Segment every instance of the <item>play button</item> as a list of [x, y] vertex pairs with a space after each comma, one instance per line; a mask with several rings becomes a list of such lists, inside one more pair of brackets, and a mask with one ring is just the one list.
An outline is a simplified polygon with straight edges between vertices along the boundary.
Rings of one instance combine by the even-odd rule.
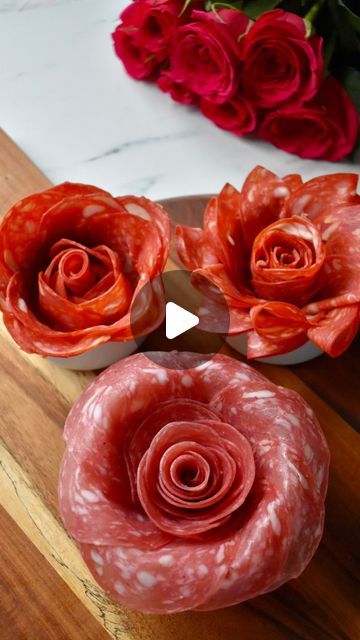
[[[221, 348], [223, 344], [221, 334], [227, 334], [229, 326], [229, 315], [227, 306], [223, 295], [214, 284], [204, 289], [204, 283], [194, 279], [189, 271], [182, 269], [177, 269], [164, 273], [145, 285], [139, 292], [133, 302], [131, 312], [131, 326], [133, 334], [140, 350], [153, 362], [157, 362], [157, 352], [170, 351], [190, 351], [204, 354], [204, 362], [211, 359]], [[149, 332], [145, 340], [143, 336], [152, 320], [156, 323], [157, 328]], [[183, 368], [177, 365], [175, 354], [172, 369]], [[156, 321], [159, 317], [163, 319], [162, 323]], [[146, 319], [144, 324], [144, 315]]]
[[199, 324], [199, 317], [173, 302], [168, 302], [166, 305], [166, 315], [165, 328], [166, 338], [171, 340], [175, 338]]

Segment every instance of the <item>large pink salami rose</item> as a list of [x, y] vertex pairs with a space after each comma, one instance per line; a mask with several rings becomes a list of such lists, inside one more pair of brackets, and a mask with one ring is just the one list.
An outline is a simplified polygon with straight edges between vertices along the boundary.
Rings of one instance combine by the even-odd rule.
[[61, 515], [66, 528], [79, 544], [82, 555], [99, 584], [124, 606], [150, 613], [168, 613], [191, 609], [211, 610], [235, 604], [276, 588], [302, 572], [314, 554], [322, 535], [329, 460], [328, 448], [313, 411], [296, 392], [277, 386], [248, 366], [226, 356], [218, 355], [206, 363], [198, 353], [155, 353], [158, 365], [141, 353], [117, 363], [101, 374], [86, 390], [70, 412], [65, 427], [66, 449], [61, 470], [59, 494]]

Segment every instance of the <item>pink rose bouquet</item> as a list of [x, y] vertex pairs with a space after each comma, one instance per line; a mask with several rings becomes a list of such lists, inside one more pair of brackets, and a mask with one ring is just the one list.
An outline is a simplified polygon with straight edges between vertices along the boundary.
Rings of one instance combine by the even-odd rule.
[[198, 106], [204, 116], [213, 121], [215, 125], [238, 136], [253, 132], [280, 148], [303, 157], [337, 161], [354, 151], [359, 131], [360, 63], [360, 18], [343, 0], [334, 0], [331, 12], [327, 0], [306, 1], [292, 12], [284, 10], [282, 1], [256, 2], [252, 0], [240, 4], [219, 3], [176, 0], [135, 0], [120, 14], [121, 21], [113, 33], [115, 51], [129, 75], [137, 79], [153, 79], [160, 89], [181, 104]]

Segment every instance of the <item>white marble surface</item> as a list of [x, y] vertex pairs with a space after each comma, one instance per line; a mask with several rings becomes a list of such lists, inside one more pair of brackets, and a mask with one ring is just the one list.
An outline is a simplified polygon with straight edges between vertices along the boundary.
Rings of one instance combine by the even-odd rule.
[[0, 124], [55, 183], [68, 180], [92, 183], [110, 190], [114, 194], [134, 193], [156, 198], [216, 191], [228, 180], [238, 186], [253, 165], [260, 163], [279, 173], [300, 172], [306, 179], [324, 173], [355, 169], [353, 164], [306, 161], [279, 151], [265, 143], [239, 139], [216, 128], [193, 109], [175, 104], [154, 86], [129, 79], [113, 53], [110, 35], [116, 23], [118, 14], [128, 0], [0, 0]]

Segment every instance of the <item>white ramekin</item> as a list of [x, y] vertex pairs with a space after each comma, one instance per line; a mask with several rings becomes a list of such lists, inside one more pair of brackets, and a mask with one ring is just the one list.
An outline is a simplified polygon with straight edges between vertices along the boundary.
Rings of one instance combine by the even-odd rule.
[[47, 357], [48, 360], [61, 367], [76, 370], [95, 370], [105, 368], [117, 361], [131, 354], [138, 349], [140, 345], [145, 339], [145, 337], [137, 340], [137, 342], [133, 340], [120, 342], [111, 341], [89, 350], [79, 355], [66, 358], [54, 357]]
[[[313, 359], [319, 356], [323, 353], [315, 344], [308, 340], [304, 345], [290, 352], [280, 355], [256, 359], [256, 361], [276, 365], [292, 365], [302, 363]], [[247, 336], [245, 332], [244, 334], [226, 337], [226, 341], [233, 349], [246, 356], [247, 350]]]

